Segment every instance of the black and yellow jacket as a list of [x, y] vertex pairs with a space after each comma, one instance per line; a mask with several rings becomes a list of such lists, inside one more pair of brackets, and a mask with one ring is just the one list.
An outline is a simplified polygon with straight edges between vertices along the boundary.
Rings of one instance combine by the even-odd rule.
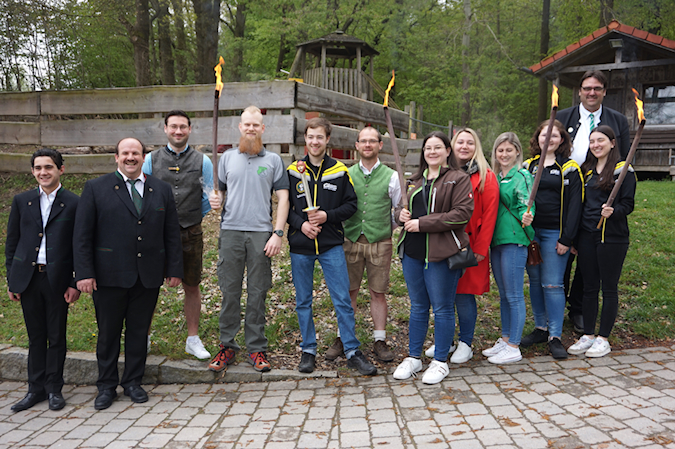
[[[628, 172], [612, 205], [614, 209], [613, 213], [609, 219], [605, 220], [601, 229], [596, 229], [601, 217], [602, 205], [606, 203], [611, 192], [598, 189], [597, 184], [599, 176], [595, 171], [588, 171], [585, 175], [585, 198], [581, 222], [581, 228], [588, 232], [601, 232], [601, 242], [606, 243], [629, 243], [629, 230], [627, 216], [634, 210], [634, 199], [636, 188], [637, 178], [632, 167], [629, 165]], [[626, 162], [622, 161], [615, 165], [614, 176], [615, 183]]]
[[[535, 197], [536, 213], [532, 227], [537, 228], [559, 230], [559, 243], [567, 247], [571, 246], [577, 234], [581, 214], [584, 191], [583, 179], [580, 167], [574, 160], [565, 158], [556, 154], [556, 162], [552, 165], [545, 168]], [[534, 176], [537, 171], [540, 155], [538, 155], [525, 161], [523, 165]]]
[[310, 239], [302, 233], [301, 228], [303, 223], [308, 220], [307, 213], [302, 210], [308, 207], [300, 174], [297, 169], [297, 161], [292, 163], [287, 169], [290, 185], [290, 209], [288, 219], [289, 226], [288, 237], [291, 253], [310, 255], [319, 254], [344, 243], [344, 233], [342, 223], [353, 215], [357, 209], [357, 198], [352, 181], [347, 168], [343, 163], [325, 155], [316, 173], [311, 167], [307, 156], [302, 159], [306, 164], [306, 171], [313, 204], [327, 214], [327, 221], [322, 225], [322, 229], [316, 239]]

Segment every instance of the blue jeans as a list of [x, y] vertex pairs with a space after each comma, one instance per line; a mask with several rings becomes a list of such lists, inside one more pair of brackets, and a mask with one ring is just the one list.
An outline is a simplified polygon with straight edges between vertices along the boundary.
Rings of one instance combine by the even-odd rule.
[[550, 337], [561, 337], [566, 301], [564, 286], [564, 275], [569, 255], [569, 251], [562, 256], [557, 254], [556, 247], [559, 236], [559, 231], [555, 229], [549, 229], [535, 228], [535, 239], [540, 245], [543, 262], [538, 265], [527, 267], [530, 283], [530, 295], [533, 314], [536, 328], [548, 329]]
[[429, 309], [433, 307], [435, 322], [434, 328], [435, 336], [435, 359], [442, 362], [446, 361], [454, 334], [454, 303], [457, 284], [461, 275], [461, 270], [449, 270], [446, 260], [439, 262], [429, 262], [426, 266], [424, 261], [404, 255], [402, 260], [403, 272], [409, 293], [411, 305], [409, 325], [409, 356], [417, 358], [421, 357], [424, 343], [428, 329]]
[[491, 258], [493, 273], [499, 290], [501, 315], [502, 337], [507, 338], [511, 344], [519, 346], [524, 325], [526, 312], [523, 287], [525, 266], [527, 259], [527, 249], [524, 245], [512, 244], [506, 244], [492, 247]]
[[477, 318], [477, 307], [475, 297], [473, 294], [456, 294], [455, 299], [455, 303], [457, 312], [459, 327], [459, 340], [470, 346], [471, 346], [474, 335], [475, 326]]
[[296, 291], [296, 310], [302, 337], [301, 347], [303, 352], [317, 354], [317, 345], [312, 306], [313, 298], [313, 277], [315, 261], [318, 260], [321, 265], [326, 283], [336, 312], [340, 334], [346, 357], [350, 358], [361, 345], [355, 334], [355, 323], [354, 312], [349, 294], [349, 279], [343, 247], [339, 245], [318, 255], [307, 255], [290, 253], [293, 280]]

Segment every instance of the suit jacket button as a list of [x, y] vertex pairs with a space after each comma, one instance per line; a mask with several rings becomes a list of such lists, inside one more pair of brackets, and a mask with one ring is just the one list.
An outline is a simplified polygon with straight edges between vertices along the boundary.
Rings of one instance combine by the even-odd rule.
[[138, 236], [138, 241], [142, 241], [142, 237], [140, 236]]
[[30, 200], [28, 203], [29, 206], [33, 204], [32, 203]]
[[39, 233], [38, 235], [39, 237], [43, 237], [43, 233]]
[[138, 223], [140, 226], [142, 223], [142, 221], [139, 220]]
[[38, 251], [39, 251], [39, 247], [36, 247], [35, 250]]
[[62, 204], [61, 202], [60, 207], [64, 207], [65, 206], [63, 202]]
[[115, 190], [119, 190], [119, 186], [117, 185], [115, 185], [114, 188]]
[[141, 258], [142, 256], [141, 252], [140, 254], [139, 252], [137, 255], [138, 258]]
[[36, 262], [32, 262], [32, 266], [36, 266]]

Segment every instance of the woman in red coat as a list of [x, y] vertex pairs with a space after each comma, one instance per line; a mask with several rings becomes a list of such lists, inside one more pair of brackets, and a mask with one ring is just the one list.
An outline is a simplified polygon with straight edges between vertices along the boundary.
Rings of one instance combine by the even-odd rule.
[[[470, 238], [470, 245], [478, 261], [478, 266], [469, 268], [459, 280], [455, 302], [458, 316], [459, 328], [459, 343], [450, 359], [451, 363], [464, 363], [474, 356], [471, 348], [477, 316], [477, 308], [475, 296], [489, 292], [489, 250], [495, 226], [499, 204], [499, 186], [494, 172], [490, 169], [482, 150], [480, 141], [475, 131], [469, 128], [464, 128], [455, 134], [451, 143], [454, 155], [461, 168], [470, 175], [474, 200], [474, 210], [472, 216], [465, 229]], [[435, 345], [426, 351], [427, 356], [434, 356]]]

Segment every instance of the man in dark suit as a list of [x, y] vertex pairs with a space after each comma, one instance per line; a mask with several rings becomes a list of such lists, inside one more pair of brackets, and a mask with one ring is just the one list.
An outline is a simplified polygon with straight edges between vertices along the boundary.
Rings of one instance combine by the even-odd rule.
[[28, 372], [29, 391], [23, 399], [11, 407], [13, 412], [23, 411], [48, 398], [50, 410], [60, 410], [66, 405], [61, 390], [64, 383], [63, 372], [66, 353], [66, 329], [68, 306], [79, 298], [80, 292], [74, 288], [72, 239], [74, 222], [79, 199], [77, 195], [61, 187], [60, 178], [65, 169], [61, 154], [51, 149], [40, 149], [34, 153], [31, 159], [31, 171], [39, 184], [38, 188], [14, 196], [7, 227], [6, 254], [6, 264], [9, 299], [21, 303], [29, 339]]
[[[183, 276], [182, 251], [177, 213], [170, 185], [151, 176], [145, 176], [141, 169], [146, 149], [140, 141], [134, 138], [124, 138], [117, 145], [115, 157], [118, 167], [117, 171], [89, 181], [85, 185], [76, 217], [74, 251], [75, 277], [79, 291], [93, 294], [99, 333], [97, 348], [99, 375], [97, 382], [99, 393], [95, 401], [95, 410], [107, 409], [117, 396], [116, 389], [118, 382], [133, 402], [141, 403], [148, 400], [147, 394], [140, 385], [145, 370], [147, 334], [161, 285], [165, 277], [170, 288], [178, 286]], [[125, 322], [125, 369], [120, 383], [117, 368], [122, 327]]]
[[[586, 159], [589, 147], [589, 139], [591, 131], [600, 124], [607, 125], [614, 130], [622, 159], [626, 159], [630, 146], [630, 132], [627, 118], [621, 113], [602, 105], [607, 92], [607, 79], [601, 71], [588, 71], [581, 77], [579, 92], [580, 104], [557, 112], [557, 117], [569, 134], [573, 142], [573, 147], [571, 157], [581, 166]], [[582, 302], [583, 290], [583, 280], [578, 269], [570, 290], [571, 267], [574, 260], [574, 254], [569, 258], [565, 278], [565, 292], [570, 291], [567, 299], [570, 319], [578, 332], [583, 332]]]

